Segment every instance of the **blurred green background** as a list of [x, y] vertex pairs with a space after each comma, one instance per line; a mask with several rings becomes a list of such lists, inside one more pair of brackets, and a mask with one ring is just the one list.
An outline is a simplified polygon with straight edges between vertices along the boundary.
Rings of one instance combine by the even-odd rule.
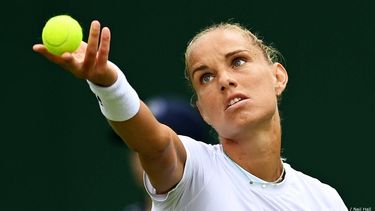
[[123, 69], [128, 79], [143, 100], [158, 95], [180, 95], [189, 98], [191, 93], [183, 77], [183, 54], [187, 41], [201, 28], [210, 24], [229, 20], [242, 23], [257, 33], [268, 43], [272, 43], [283, 53], [286, 68], [289, 74], [289, 83], [280, 106], [283, 120], [283, 154], [292, 166], [336, 188], [348, 207], [375, 207], [374, 190], [374, 158], [373, 154], [375, 107], [374, 69], [375, 5], [370, 1], [244, 1], [185, 0], [177, 1], [106, 1], [84, 0], [24, 1], [14, 0], [2, 7], [1, 20], [2, 62], [1, 105], [2, 117], [0, 155], [0, 210], [65, 210], [108, 210], [119, 211], [126, 205], [142, 198], [142, 191], [137, 188], [129, 169], [127, 148], [115, 142], [106, 121], [101, 114], [95, 98], [90, 91], [85, 81], [78, 80], [31, 50], [33, 43], [41, 43], [41, 30], [48, 18], [60, 14], [70, 14], [81, 22], [86, 40], [91, 20], [96, 19], [112, 29], [112, 42], [110, 59]]

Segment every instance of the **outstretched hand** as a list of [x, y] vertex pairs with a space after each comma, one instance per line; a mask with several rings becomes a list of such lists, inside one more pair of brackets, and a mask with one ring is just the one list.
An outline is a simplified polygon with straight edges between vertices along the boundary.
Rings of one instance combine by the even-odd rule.
[[59, 56], [54, 55], [48, 52], [45, 46], [41, 44], [35, 44], [32, 49], [44, 56], [51, 61], [59, 65], [79, 78], [88, 80], [98, 85], [105, 86], [110, 86], [117, 80], [117, 74], [110, 62], [108, 60], [110, 45], [110, 31], [108, 27], [101, 28], [99, 21], [94, 20], [91, 24], [88, 41], [87, 43], [82, 41], [80, 47], [75, 52], [71, 53], [67, 52]]

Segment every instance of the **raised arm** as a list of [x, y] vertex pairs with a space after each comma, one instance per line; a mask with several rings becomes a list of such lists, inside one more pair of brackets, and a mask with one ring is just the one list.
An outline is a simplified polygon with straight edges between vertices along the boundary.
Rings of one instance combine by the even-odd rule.
[[[106, 116], [111, 126], [126, 143], [132, 149], [137, 152], [141, 161], [142, 165], [158, 193], [163, 193], [168, 191], [179, 182], [182, 177], [186, 155], [184, 148], [177, 135], [172, 129], [158, 122], [146, 105], [138, 98], [133, 97], [128, 100], [141, 102], [136, 104], [135, 113], [124, 120], [113, 119]], [[126, 83], [130, 87], [126, 79], [113, 63], [109, 62], [108, 58], [110, 46], [110, 32], [109, 28], [105, 27], [101, 30], [100, 23], [94, 20], [91, 24], [88, 42], [82, 42], [78, 50], [72, 53], [65, 53], [60, 56], [51, 55], [42, 44], [37, 44], [33, 46], [33, 50], [41, 54], [51, 61], [59, 65], [77, 77], [89, 81], [91, 87], [98, 87], [106, 92], [118, 82], [122, 76], [124, 80], [120, 83]]]

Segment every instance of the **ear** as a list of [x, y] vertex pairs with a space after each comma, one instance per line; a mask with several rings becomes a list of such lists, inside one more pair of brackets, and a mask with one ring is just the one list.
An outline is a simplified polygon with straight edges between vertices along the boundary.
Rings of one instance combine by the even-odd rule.
[[202, 109], [200, 105], [199, 100], [196, 101], [196, 106], [199, 112], [203, 119], [207, 124], [211, 125], [209, 119], [205, 114], [203, 109]]
[[274, 72], [275, 82], [274, 86], [275, 88], [275, 92], [277, 96], [280, 96], [285, 89], [288, 81], [288, 75], [286, 70], [282, 64], [278, 63], [274, 63]]

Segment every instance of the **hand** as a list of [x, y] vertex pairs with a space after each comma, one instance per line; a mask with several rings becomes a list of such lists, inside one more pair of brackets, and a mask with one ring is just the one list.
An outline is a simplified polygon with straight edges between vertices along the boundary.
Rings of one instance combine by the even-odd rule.
[[[117, 80], [117, 74], [113, 66], [108, 60], [110, 45], [110, 31], [108, 27], [104, 27], [101, 31], [99, 21], [94, 20], [91, 24], [88, 41], [87, 43], [82, 41], [80, 47], [75, 52], [71, 53], [66, 52], [59, 57], [48, 52], [44, 45], [40, 44], [35, 44], [32, 49], [44, 56], [51, 61], [59, 65], [70, 72], [74, 75], [79, 78], [88, 80], [98, 85], [105, 86], [110, 86]], [[100, 45], [98, 44], [100, 39]]]

